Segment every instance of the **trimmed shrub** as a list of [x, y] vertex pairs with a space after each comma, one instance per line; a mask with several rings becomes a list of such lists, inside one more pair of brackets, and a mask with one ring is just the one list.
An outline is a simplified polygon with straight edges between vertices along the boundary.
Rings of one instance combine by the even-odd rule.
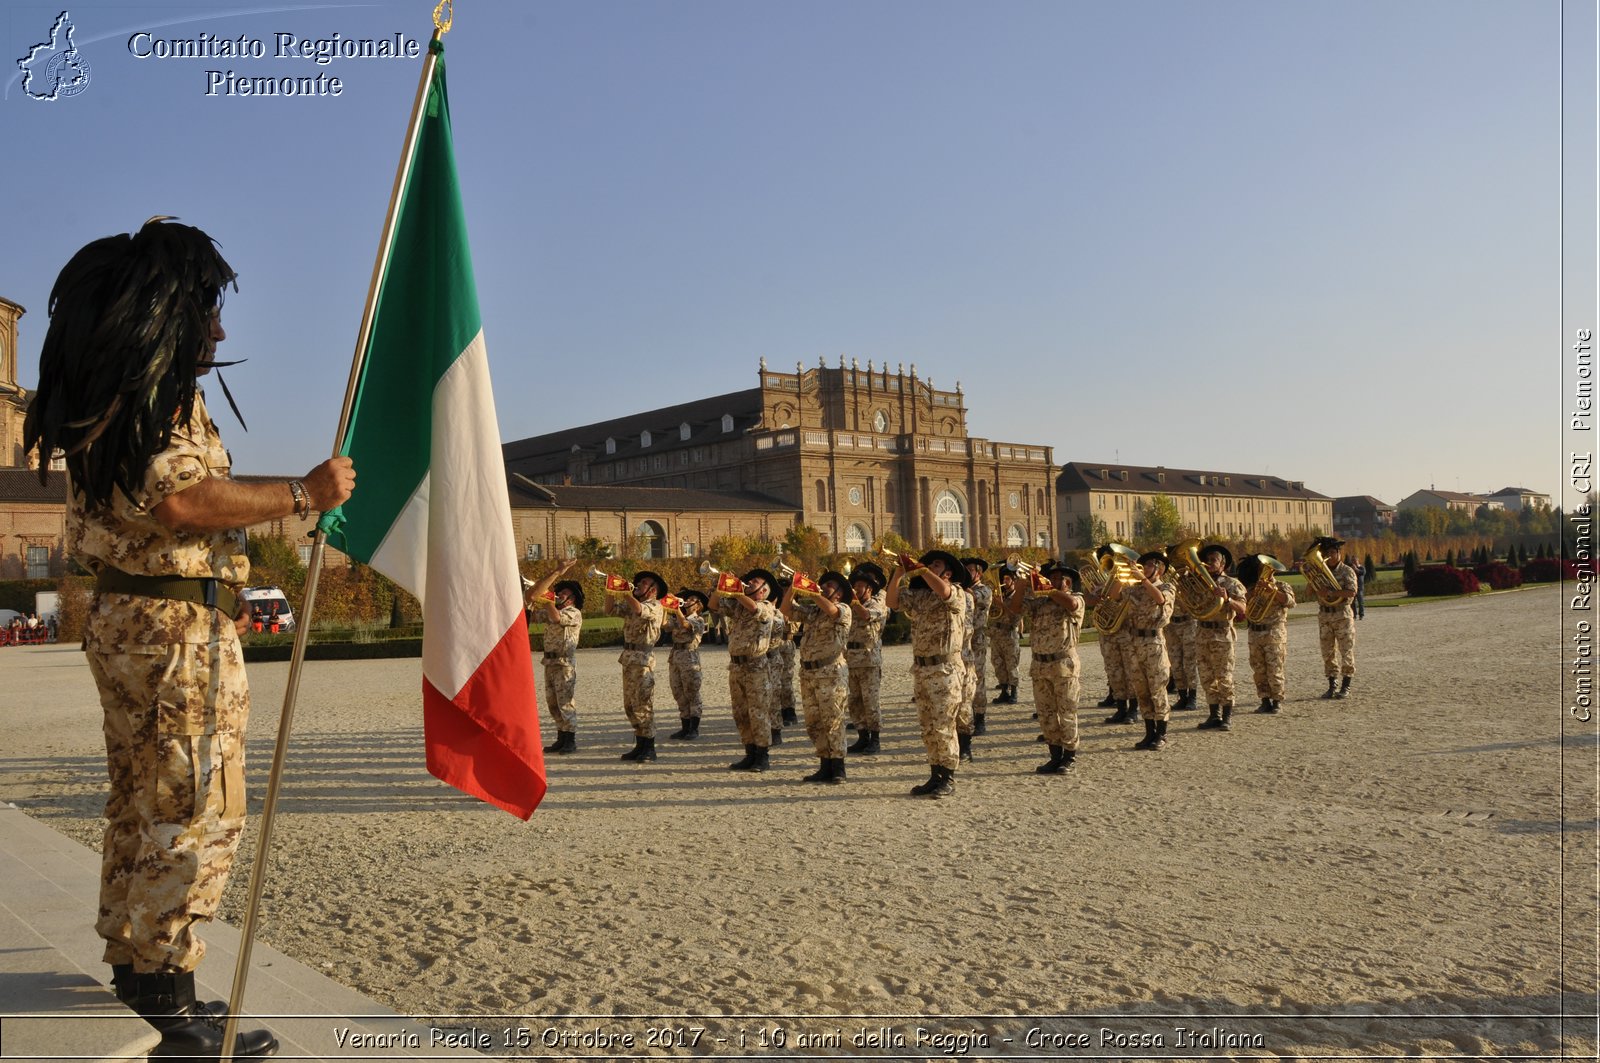
[[1419, 568], [1404, 581], [1408, 595], [1417, 597], [1455, 595], [1473, 593], [1479, 590], [1479, 580], [1472, 572], [1461, 570], [1449, 565], [1432, 565]]
[[1513, 588], [1521, 585], [1524, 577], [1518, 570], [1502, 562], [1495, 561], [1479, 564], [1473, 571], [1480, 581], [1486, 583], [1492, 588], [1498, 590]]
[[1558, 559], [1540, 556], [1524, 564], [1521, 569], [1523, 580], [1529, 583], [1546, 583], [1576, 580], [1576, 566], [1570, 562], [1565, 562]]

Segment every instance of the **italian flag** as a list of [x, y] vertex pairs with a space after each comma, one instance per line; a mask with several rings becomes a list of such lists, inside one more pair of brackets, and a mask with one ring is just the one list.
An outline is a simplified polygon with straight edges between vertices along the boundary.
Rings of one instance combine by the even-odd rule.
[[434, 68], [409, 166], [403, 161], [394, 239], [383, 268], [356, 398], [341, 452], [353, 458], [359, 483], [349, 502], [323, 521], [331, 544], [389, 577], [423, 602], [423, 694], [426, 758], [429, 771], [443, 781], [526, 820], [547, 791], [533, 672], [498, 426], [452, 149], [443, 57]]

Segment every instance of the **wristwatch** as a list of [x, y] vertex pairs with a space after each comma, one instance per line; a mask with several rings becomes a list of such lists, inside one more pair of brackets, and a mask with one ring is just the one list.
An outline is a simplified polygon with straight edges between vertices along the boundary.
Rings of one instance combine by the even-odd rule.
[[303, 482], [299, 480], [291, 480], [288, 484], [293, 500], [296, 515], [303, 520], [310, 519], [311, 502]]

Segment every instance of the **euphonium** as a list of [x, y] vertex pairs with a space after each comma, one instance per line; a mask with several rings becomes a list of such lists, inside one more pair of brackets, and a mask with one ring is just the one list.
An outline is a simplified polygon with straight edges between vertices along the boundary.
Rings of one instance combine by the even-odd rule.
[[1256, 624], [1264, 623], [1274, 606], [1279, 584], [1273, 577], [1273, 573], [1287, 572], [1287, 566], [1270, 555], [1258, 554], [1254, 558], [1260, 563], [1259, 575], [1255, 584], [1248, 593], [1246, 604], [1246, 618], [1249, 623]]
[[1138, 552], [1123, 544], [1109, 543], [1095, 550], [1096, 564], [1080, 566], [1079, 574], [1089, 592], [1100, 598], [1092, 611], [1091, 619], [1097, 631], [1104, 635], [1114, 635], [1121, 628], [1130, 610], [1131, 602], [1125, 594], [1114, 601], [1107, 596], [1113, 585], [1119, 583], [1129, 588], [1142, 582], [1143, 574], [1138, 562]]
[[1220, 615], [1226, 606], [1226, 601], [1217, 596], [1218, 585], [1205, 564], [1199, 559], [1200, 538], [1183, 540], [1168, 550], [1168, 570], [1174, 574], [1176, 605], [1184, 614], [1201, 621], [1210, 621]]
[[1343, 600], [1340, 596], [1343, 590], [1322, 555], [1321, 549], [1314, 543], [1307, 548], [1300, 565], [1308, 587], [1322, 606], [1338, 606]]

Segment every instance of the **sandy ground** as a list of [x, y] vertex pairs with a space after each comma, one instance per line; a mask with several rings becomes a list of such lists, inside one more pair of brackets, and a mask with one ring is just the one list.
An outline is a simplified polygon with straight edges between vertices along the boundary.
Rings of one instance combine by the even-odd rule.
[[[1101, 725], [1107, 710], [1084, 709], [1085, 747], [1071, 775], [1042, 778], [1026, 682], [1023, 705], [997, 706], [953, 797], [931, 802], [906, 793], [927, 776], [909, 698], [906, 648], [886, 652], [884, 754], [850, 760], [847, 784], [824, 788], [799, 781], [816, 763], [801, 730], [792, 728], [761, 777], [726, 771], [740, 751], [727, 707], [724, 650], [706, 651], [707, 717], [698, 743], [659, 741], [659, 763], [631, 766], [614, 650], [579, 654], [580, 752], [551, 762], [549, 796], [527, 825], [438, 784], [423, 769], [418, 661], [311, 663], [305, 669], [269, 868], [260, 938], [398, 1010], [491, 1035], [494, 1055], [518, 1054], [602, 1058], [628, 1055], [986, 1057], [1594, 1056], [1596, 727], [1568, 721], [1562, 698], [1562, 597], [1548, 586], [1448, 603], [1370, 609], [1358, 628], [1358, 677], [1351, 700], [1324, 702], [1314, 622], [1305, 608], [1291, 627], [1290, 694], [1281, 717], [1257, 716], [1240, 636], [1241, 712], [1230, 735], [1193, 730], [1203, 713], [1175, 713], [1170, 748], [1155, 755], [1131, 750], [1139, 728]], [[96, 700], [80, 653], [52, 647], [0, 650], [0, 795], [70, 836], [96, 846], [103, 771]], [[253, 665], [252, 784], [259, 798], [276, 732], [287, 665]], [[1085, 693], [1104, 692], [1099, 652], [1085, 649]], [[248, 878], [243, 862], [230, 888], [228, 914], [237, 918]], [[657, 711], [674, 727], [662, 653]]]

